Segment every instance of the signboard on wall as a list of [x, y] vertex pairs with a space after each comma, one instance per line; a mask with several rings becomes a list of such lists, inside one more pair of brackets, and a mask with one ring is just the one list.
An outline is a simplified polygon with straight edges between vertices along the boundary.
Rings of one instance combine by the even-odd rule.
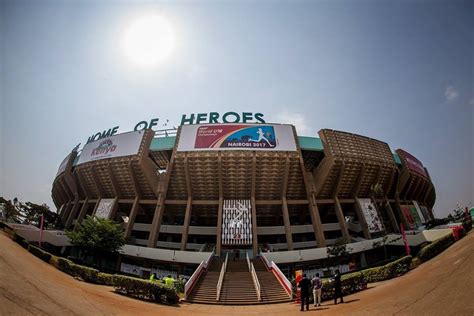
[[252, 231], [251, 208], [250, 200], [224, 200], [223, 207], [222, 232], [222, 245], [252, 245]]
[[95, 215], [95, 217], [100, 218], [105, 218], [105, 219], [109, 218], [109, 217], [111, 213], [114, 201], [114, 199], [101, 199], [97, 208]]
[[428, 177], [426, 173], [425, 169], [421, 161], [409, 153], [401, 149], [399, 149], [396, 151], [400, 158], [404, 161], [407, 168], [407, 169], [411, 171], [419, 174], [425, 177]]
[[57, 176], [62, 173], [66, 170], [67, 164], [69, 160], [72, 153], [71, 153], [67, 155], [61, 163], [58, 169], [56, 176]]
[[[417, 226], [418, 223], [421, 224], [421, 221], [418, 217], [418, 221], [416, 218], [415, 220], [414, 214], [416, 214], [416, 210], [414, 206], [412, 205], [401, 205], [402, 212], [408, 224], [410, 229], [415, 229], [418, 225]], [[412, 210], [413, 207], [414, 213]]]
[[296, 144], [292, 126], [290, 125], [268, 124], [204, 124], [202, 125], [190, 125], [182, 126], [179, 142], [177, 149], [179, 151], [194, 151], [225, 150], [256, 150], [279, 151], [296, 151]]
[[414, 205], [410, 205], [410, 211], [412, 216], [414, 220], [415, 227], [423, 226], [422, 225], [422, 221], [418, 214], [416, 207]]
[[134, 155], [138, 153], [145, 131], [135, 131], [133, 132], [129, 132], [108, 137], [86, 144], [83, 149], [78, 161], [76, 165], [102, 159]]
[[420, 206], [420, 208], [426, 220], [426, 221], [430, 220], [431, 217], [428, 210], [426, 206]]
[[366, 222], [368, 226], [369, 232], [373, 233], [383, 231], [384, 229], [383, 224], [377, 212], [376, 208], [371, 199], [367, 198], [361, 198], [363, 199], [358, 199], [358, 202], [361, 208]]

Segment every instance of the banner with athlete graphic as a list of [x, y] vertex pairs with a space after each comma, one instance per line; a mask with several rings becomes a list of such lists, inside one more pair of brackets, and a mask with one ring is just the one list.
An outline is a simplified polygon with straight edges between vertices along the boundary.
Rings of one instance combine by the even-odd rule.
[[190, 125], [182, 126], [177, 151], [237, 150], [257, 150], [280, 151], [297, 151], [292, 125], [274, 124], [203, 124], [201, 125]]

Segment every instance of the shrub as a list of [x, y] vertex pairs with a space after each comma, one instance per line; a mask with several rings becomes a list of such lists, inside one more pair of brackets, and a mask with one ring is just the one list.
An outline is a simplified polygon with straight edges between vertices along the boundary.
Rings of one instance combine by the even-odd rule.
[[435, 241], [421, 249], [418, 253], [417, 256], [421, 261], [421, 262], [425, 262], [434, 257], [446, 249], [452, 244], [454, 243], [454, 238], [452, 234], [449, 235], [441, 238]]
[[13, 239], [13, 240], [19, 244], [21, 246], [26, 249], [28, 249], [29, 244], [24, 238], [19, 235], [15, 233], [14, 232]]
[[35, 246], [31, 245], [28, 246], [28, 251], [35, 255], [37, 257], [48, 263], [49, 263], [50, 259], [51, 259], [52, 255]]
[[96, 283], [99, 284], [111, 286], [113, 285], [113, 275], [106, 273], [99, 272], [97, 275]]
[[413, 259], [410, 266], [410, 270], [417, 268], [421, 263], [421, 260], [417, 257], [413, 258]]
[[[345, 274], [341, 276], [341, 280], [342, 290], [344, 296], [360, 291], [367, 288], [367, 283], [364, 279], [362, 273], [358, 272], [352, 272], [354, 273]], [[326, 300], [333, 299], [334, 295], [334, 286], [333, 282], [329, 279], [324, 279], [322, 289], [322, 300]]]
[[365, 281], [369, 283], [373, 282], [377, 282], [393, 278], [404, 274], [410, 270], [411, 260], [412, 262], [412, 256], [406, 256], [385, 265], [378, 267], [371, 268], [367, 269], [361, 271]]
[[113, 284], [116, 292], [123, 293], [130, 296], [153, 301], [158, 302], [170, 304], [175, 304], [179, 301], [179, 297], [176, 292], [175, 289], [167, 287], [158, 283], [140, 279], [118, 275], [113, 275]]
[[59, 257], [57, 261], [58, 265], [58, 268], [62, 271], [68, 274], [72, 275], [72, 269], [71, 267], [74, 263], [71, 261], [67, 259]]
[[71, 269], [74, 276], [79, 277], [83, 280], [87, 282], [93, 283], [97, 283], [97, 278], [99, 271], [96, 269], [83, 266], [79, 265], [73, 263], [71, 266]]
[[174, 282], [174, 288], [176, 291], [176, 292], [180, 293], [184, 293], [185, 285], [185, 281], [184, 281], [180, 279], [179, 279]]

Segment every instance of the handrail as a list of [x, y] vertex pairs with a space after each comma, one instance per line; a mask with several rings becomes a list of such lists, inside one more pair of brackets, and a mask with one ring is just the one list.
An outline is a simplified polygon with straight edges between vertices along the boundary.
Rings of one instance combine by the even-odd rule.
[[272, 271], [291, 299], [293, 296], [293, 289], [291, 283], [281, 271], [275, 262], [273, 261], [270, 262], [264, 255], [259, 256], [261, 257], [267, 268], [267, 269]]
[[249, 257], [248, 252], [246, 252], [246, 258], [249, 271], [250, 273], [251, 271], [251, 265]]
[[250, 263], [250, 273], [251, 273], [254, 285], [257, 295], [258, 301], [260, 301], [262, 300], [261, 295], [261, 288], [253, 263]]
[[185, 285], [185, 299], [187, 299], [192, 289], [197, 282], [197, 281], [204, 270], [207, 270], [209, 263], [212, 258], [214, 254], [214, 250], [206, 261], [201, 261], [200, 265], [198, 267], [194, 272]]
[[227, 251], [226, 256], [224, 263], [222, 265], [221, 271], [219, 277], [218, 283], [217, 284], [217, 288], [216, 301], [219, 301], [220, 299], [220, 295], [223, 283], [224, 277], [226, 270], [228, 259], [228, 253]]

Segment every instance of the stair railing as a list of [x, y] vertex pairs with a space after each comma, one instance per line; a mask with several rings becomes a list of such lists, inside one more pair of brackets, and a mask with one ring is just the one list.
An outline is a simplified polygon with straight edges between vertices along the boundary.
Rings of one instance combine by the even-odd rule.
[[220, 296], [223, 283], [224, 277], [226, 270], [228, 259], [228, 253], [227, 251], [226, 256], [224, 263], [222, 265], [221, 271], [219, 277], [218, 283], [217, 284], [217, 288], [216, 301], [218, 301], [220, 300]]
[[273, 261], [270, 262], [263, 254], [260, 254], [260, 257], [264, 263], [267, 269], [268, 270], [272, 272], [285, 290], [290, 298], [290, 300], [293, 296], [293, 289], [291, 283], [281, 271], [275, 262]]
[[257, 294], [258, 301], [261, 301], [261, 288], [253, 263], [251, 263], [251, 262], [247, 252], [246, 254], [246, 258], [249, 270], [249, 271], [251, 274], [256, 292]]
[[194, 272], [185, 285], [185, 300], [187, 300], [189, 295], [191, 292], [194, 286], [195, 285], [202, 274], [208, 267], [210, 263], [210, 262], [214, 255], [214, 250], [210, 255], [206, 261], [201, 261], [200, 265], [198, 267]]

